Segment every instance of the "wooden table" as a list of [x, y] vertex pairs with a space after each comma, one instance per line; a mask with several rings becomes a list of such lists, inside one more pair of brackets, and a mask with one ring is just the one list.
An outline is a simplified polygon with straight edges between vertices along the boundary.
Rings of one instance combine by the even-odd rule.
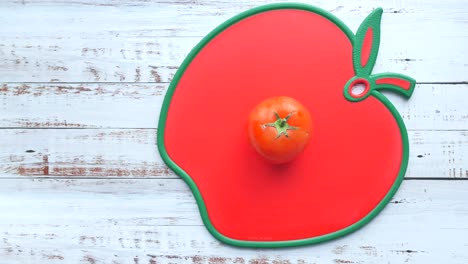
[[164, 165], [157, 151], [155, 138], [159, 110], [169, 82], [187, 53], [209, 31], [231, 16], [268, 1], [229, 1], [225, 0], [183, 1], [77, 0], [69, 2], [62, 0], [24, 1], [4, 0], [0, 5], [0, 263], [240, 263], [468, 263], [468, 120], [468, 2], [459, 0], [393, 1], [361, 0], [352, 5], [347, 1], [308, 1], [336, 14], [354, 31], [372, 9], [379, 6], [384, 8], [381, 49], [374, 72], [393, 71], [413, 76], [419, 82], [409, 102], [393, 94], [386, 94], [400, 112], [408, 127], [411, 152], [407, 176], [396, 196], [381, 214], [365, 227], [346, 237], [322, 244], [288, 249], [241, 249], [221, 244], [210, 235], [202, 224], [194, 199], [186, 184]]

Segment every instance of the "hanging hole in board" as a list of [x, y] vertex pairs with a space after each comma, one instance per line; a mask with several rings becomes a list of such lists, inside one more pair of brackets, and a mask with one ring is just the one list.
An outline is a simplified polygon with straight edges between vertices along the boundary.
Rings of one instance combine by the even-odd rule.
[[362, 96], [365, 92], [366, 88], [366, 85], [363, 83], [355, 83], [351, 88], [351, 94], [358, 97]]
[[370, 85], [368, 80], [361, 78], [354, 80], [349, 87], [348, 93], [354, 98], [361, 98], [366, 96], [370, 91]]

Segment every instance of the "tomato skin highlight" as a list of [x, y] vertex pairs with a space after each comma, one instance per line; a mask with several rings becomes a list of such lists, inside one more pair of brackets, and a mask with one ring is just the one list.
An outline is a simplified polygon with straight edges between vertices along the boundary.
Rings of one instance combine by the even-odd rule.
[[251, 111], [248, 121], [248, 135], [251, 144], [258, 153], [271, 163], [276, 164], [280, 164], [289, 162], [295, 159], [306, 147], [310, 140], [312, 124], [311, 118], [307, 109], [296, 100], [290, 97], [282, 96], [266, 99], [260, 103]]

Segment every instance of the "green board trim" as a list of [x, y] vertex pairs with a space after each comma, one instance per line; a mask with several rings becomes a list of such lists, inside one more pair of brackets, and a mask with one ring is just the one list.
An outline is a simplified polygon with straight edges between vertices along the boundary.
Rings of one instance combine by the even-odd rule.
[[186, 182], [193, 194], [198, 205], [201, 216], [204, 224], [208, 230], [214, 237], [223, 242], [231, 245], [241, 247], [270, 248], [300, 246], [328, 241], [348, 234], [362, 227], [375, 217], [388, 203], [399, 188], [407, 169], [409, 148], [408, 147], [408, 138], [406, 129], [403, 120], [396, 109], [387, 98], [378, 91], [372, 90], [371, 95], [381, 101], [390, 111], [394, 117], [396, 119], [402, 135], [403, 151], [402, 163], [396, 180], [389, 191], [379, 204], [367, 215], [359, 221], [341, 230], [321, 236], [304, 239], [284, 241], [248, 241], [233, 239], [221, 234], [213, 225], [208, 215], [206, 207], [201, 194], [193, 179], [169, 157], [164, 142], [166, 121], [171, 100], [180, 79], [189, 65], [199, 52], [215, 37], [227, 28], [237, 22], [246, 18], [263, 12], [281, 9], [294, 9], [307, 11], [321, 15], [337, 25], [347, 36], [354, 48], [355, 37], [351, 30], [340, 20], [330, 13], [322, 9], [309, 5], [297, 3], [278, 3], [261, 6], [254, 8], [239, 14], [228, 20], [216, 28], [198, 43], [188, 55], [176, 73], [169, 87], [164, 100], [160, 114], [158, 126], [157, 143], [160, 154], [165, 163]]

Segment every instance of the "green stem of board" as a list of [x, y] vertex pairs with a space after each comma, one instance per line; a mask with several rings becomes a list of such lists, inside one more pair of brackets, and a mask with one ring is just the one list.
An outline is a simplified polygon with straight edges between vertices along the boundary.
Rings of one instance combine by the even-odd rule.
[[[412, 94], [414, 90], [416, 82], [413, 78], [402, 74], [392, 73], [388, 73], [371, 74], [376, 61], [380, 44], [380, 28], [383, 9], [377, 8], [361, 23], [354, 38], [353, 51], [353, 63], [355, 74], [345, 85], [344, 90], [344, 95], [347, 100], [354, 102], [362, 101], [375, 92], [383, 90], [389, 90], [403, 95], [409, 98]], [[364, 79], [369, 87], [366, 94], [358, 97], [352, 96], [350, 92], [353, 84], [357, 79]]]

